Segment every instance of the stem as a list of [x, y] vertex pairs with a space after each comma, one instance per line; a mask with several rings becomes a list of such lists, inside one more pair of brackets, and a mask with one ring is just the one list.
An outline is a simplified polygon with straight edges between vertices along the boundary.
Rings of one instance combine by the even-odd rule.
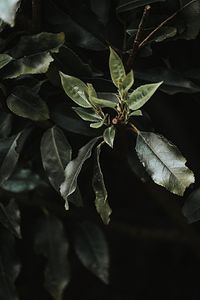
[[140, 21], [136, 34], [133, 44], [132, 50], [129, 56], [127, 63], [127, 74], [132, 68], [135, 56], [138, 50], [140, 44], [139, 43], [139, 39], [142, 31], [143, 25], [144, 22], [147, 15], [151, 7], [150, 5], [146, 5], [144, 9], [143, 14]]
[[193, 3], [197, 1], [198, 0], [193, 0], [189, 2], [183, 6], [178, 10], [166, 19], [155, 28], [143, 41], [139, 44], [138, 49], [140, 49], [154, 34], [168, 22], [172, 19], [183, 10], [187, 7]]
[[140, 134], [140, 132], [136, 126], [134, 124], [130, 123], [129, 124], [131, 128], [130, 128], [132, 131], [138, 135]]

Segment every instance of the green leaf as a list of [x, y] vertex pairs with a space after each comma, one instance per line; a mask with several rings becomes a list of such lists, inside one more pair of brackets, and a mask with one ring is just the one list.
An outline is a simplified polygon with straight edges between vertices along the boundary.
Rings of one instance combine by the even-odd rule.
[[73, 107], [73, 109], [80, 117], [82, 119], [85, 121], [95, 122], [96, 120], [96, 122], [100, 120], [102, 120], [102, 119], [98, 114], [97, 115], [93, 109], [87, 109], [79, 107]]
[[101, 280], [108, 285], [109, 280], [108, 275], [109, 277], [109, 255], [107, 243], [103, 234], [99, 227], [92, 223], [84, 222], [78, 228], [75, 233], [74, 240], [75, 238], [75, 250], [77, 255], [84, 266]]
[[113, 148], [113, 145], [115, 137], [116, 131], [116, 129], [113, 125], [105, 129], [104, 133], [103, 134], [104, 141], [112, 148]]
[[97, 211], [100, 215], [104, 223], [107, 224], [110, 222], [110, 216], [112, 212], [107, 200], [108, 196], [106, 188], [104, 182], [103, 174], [102, 173], [100, 163], [101, 144], [99, 144], [96, 149], [95, 152], [94, 170], [92, 183], [96, 198], [95, 199], [95, 204]]
[[76, 103], [82, 107], [88, 108], [92, 107], [90, 103], [89, 102], [87, 91], [87, 85], [79, 79], [75, 77], [67, 75], [63, 74], [65, 73], [60, 72], [60, 75], [63, 88], [68, 97], [70, 98]]
[[184, 194], [185, 190], [190, 184], [194, 183], [194, 173], [185, 166], [186, 160], [181, 154], [175, 145], [169, 142], [167, 139], [160, 135], [154, 133], [148, 132], [139, 132], [138, 134], [136, 146], [136, 151], [139, 158], [144, 167], [155, 183], [164, 187], [168, 190], [173, 193], [181, 196]]
[[77, 179], [80, 172], [84, 163], [91, 155], [92, 149], [100, 137], [96, 137], [93, 139], [80, 149], [76, 158], [68, 163], [65, 169], [65, 179], [63, 183], [62, 183], [60, 187], [60, 191], [61, 195], [64, 199], [66, 201], [65, 208], [68, 209], [68, 197], [76, 190], [77, 186]]
[[131, 93], [128, 97], [127, 101], [128, 105], [131, 110], [137, 110], [143, 106], [152, 96], [163, 82], [158, 82], [160, 83], [146, 84], [139, 87]]
[[[9, 145], [7, 149], [1, 164], [0, 169], [0, 185], [4, 182], [10, 177], [14, 170], [17, 163], [24, 144], [27, 138], [31, 131], [31, 130], [32, 129], [28, 128], [20, 132], [16, 135], [9, 138]], [[5, 140], [1, 141], [0, 139], [0, 153], [1, 151], [1, 142], [5, 144]]]
[[101, 99], [94, 97], [89, 98], [91, 99], [91, 103], [98, 107], [114, 108], [117, 106], [117, 103], [107, 100], [103, 99]]
[[1, 19], [5, 22], [9, 24], [10, 26], [14, 26], [15, 16], [18, 9], [20, 5], [21, 0], [1, 0], [0, 3], [0, 19]]
[[95, 123], [91, 123], [90, 126], [92, 128], [98, 129], [99, 128], [103, 126], [106, 118], [107, 116], [106, 114], [105, 118], [100, 121]]
[[92, 84], [88, 83], [87, 82], [88, 93], [90, 101], [91, 101], [91, 97], [93, 97], [97, 98], [97, 94]]
[[120, 13], [133, 10], [139, 7], [142, 7], [148, 4], [150, 4], [156, 2], [163, 2], [166, 0], [120, 0], [117, 8], [117, 12]]
[[9, 136], [11, 132], [12, 128], [12, 115], [4, 112], [1, 112], [0, 115], [0, 138], [5, 138]]
[[114, 84], [118, 89], [126, 77], [126, 75], [123, 63], [121, 59], [115, 51], [110, 47], [109, 65], [111, 77]]
[[54, 216], [48, 215], [43, 218], [39, 220], [37, 226], [37, 230], [35, 238], [35, 249], [36, 253], [43, 255], [47, 260], [45, 271], [45, 280], [44, 285], [46, 289], [52, 297], [52, 299], [59, 300], [63, 300], [63, 294], [64, 290], [69, 283], [70, 279], [70, 275], [69, 264], [68, 258], [69, 244], [66, 238], [64, 229], [63, 225], [60, 220]]
[[43, 121], [49, 119], [49, 111], [46, 103], [41, 99], [39, 95], [33, 93], [31, 89], [29, 89], [25, 86], [17, 86], [12, 92], [7, 99], [7, 103], [8, 107], [12, 112], [21, 117], [30, 119], [34, 121]]
[[189, 223], [191, 223], [196, 222], [200, 220], [200, 188], [198, 188], [189, 195], [186, 200], [182, 209], [183, 214], [187, 219]]
[[12, 59], [12, 57], [7, 54], [0, 54], [0, 69], [7, 65]]
[[6, 207], [1, 203], [0, 204], [0, 223], [12, 234], [19, 239], [22, 238], [21, 234], [20, 225], [21, 218], [20, 217], [20, 212], [18, 207], [14, 199], [12, 199]]
[[8, 180], [1, 184], [1, 188], [7, 191], [14, 193], [20, 193], [34, 190], [34, 189], [42, 183], [42, 181], [39, 176], [28, 169], [20, 169], [12, 175], [11, 176]]
[[126, 76], [122, 82], [121, 87], [125, 93], [128, 92], [128, 91], [132, 86], [134, 82], [134, 78], [133, 71], [132, 69]]
[[143, 115], [141, 110], [135, 110], [137, 111], [132, 111], [129, 115], [129, 117], [134, 116], [142, 116]]
[[41, 147], [40, 145], [43, 166], [45, 170], [50, 182], [55, 190], [59, 192], [61, 183], [64, 181], [64, 172], [66, 165], [71, 161], [72, 150], [70, 145], [61, 129], [55, 126], [46, 131], [43, 136], [41, 140]]

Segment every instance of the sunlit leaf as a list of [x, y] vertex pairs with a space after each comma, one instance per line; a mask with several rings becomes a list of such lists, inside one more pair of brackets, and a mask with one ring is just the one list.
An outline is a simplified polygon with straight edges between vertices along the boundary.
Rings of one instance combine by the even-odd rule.
[[47, 260], [44, 277], [45, 277], [44, 285], [46, 289], [52, 297], [52, 299], [59, 300], [63, 300], [63, 293], [65, 288], [68, 284], [70, 280], [70, 272], [68, 258], [69, 245], [66, 237], [63, 225], [59, 219], [54, 216], [48, 215], [41, 219], [40, 220], [37, 225], [37, 230], [35, 238], [35, 250], [38, 254], [42, 254]]
[[121, 59], [117, 53], [110, 47], [109, 65], [111, 77], [113, 82], [115, 86], [119, 88], [123, 81], [126, 77], [126, 75], [123, 63]]
[[61, 184], [60, 188], [60, 192], [66, 203], [64, 208], [68, 209], [68, 197], [76, 190], [77, 186], [77, 179], [80, 172], [84, 163], [91, 155], [92, 150], [97, 141], [98, 141], [99, 137], [96, 137], [89, 142], [80, 149], [76, 158], [68, 163], [65, 169], [65, 179], [63, 183]]
[[98, 106], [100, 107], [115, 108], [117, 106], [117, 102], [116, 104], [115, 102], [103, 99], [101, 99], [94, 97], [89, 98], [91, 99], [91, 103], [98, 107]]
[[116, 131], [116, 129], [113, 125], [105, 129], [104, 133], [103, 134], [104, 141], [112, 148], [113, 148], [113, 145], [115, 137]]
[[146, 84], [139, 87], [131, 93], [128, 97], [127, 101], [128, 105], [131, 110], [137, 110], [141, 108], [153, 95], [162, 83], [163, 82], [158, 82], [160, 83]]
[[103, 234], [101, 230], [94, 223], [85, 222], [80, 225], [75, 233], [74, 240], [75, 238], [75, 250], [79, 258], [83, 265], [105, 283], [107, 284], [109, 281], [109, 256], [107, 243]]
[[132, 86], [134, 82], [134, 78], [133, 71], [132, 69], [126, 76], [122, 82], [121, 84], [121, 88], [122, 88], [124, 92], [128, 92], [128, 91]]
[[108, 196], [106, 188], [104, 182], [103, 174], [101, 169], [100, 162], [101, 144], [99, 144], [96, 149], [95, 152], [94, 170], [93, 175], [93, 179], [92, 181], [93, 187], [95, 194], [95, 204], [97, 211], [100, 215], [102, 219], [105, 224], [108, 224], [110, 220], [110, 216], [112, 211], [109, 205], [107, 200]]
[[91, 107], [91, 104], [89, 102], [87, 91], [87, 85], [79, 79], [75, 77], [63, 74], [64, 73], [60, 72], [61, 80], [63, 88], [68, 97], [72, 99], [74, 102], [83, 107], [87, 108]]
[[43, 121], [49, 119], [49, 111], [47, 105], [41, 98], [39, 95], [33, 93], [31, 89], [29, 89], [25, 86], [17, 86], [12, 92], [7, 99], [7, 104], [10, 110], [17, 115], [26, 118], [30, 119], [34, 121]]
[[20, 5], [21, 0], [1, 0], [0, 3], [0, 19], [1, 19], [5, 22], [11, 25], [12, 26], [14, 26], [15, 16], [18, 9]]
[[139, 158], [141, 162], [155, 183], [164, 187], [171, 192], [178, 195], [182, 196], [184, 193], [186, 188], [191, 185], [194, 181], [194, 176], [192, 171], [185, 166], [186, 160], [179, 151], [176, 146], [169, 142], [167, 139], [160, 135], [154, 133], [148, 132], [139, 132], [137, 139], [136, 147], [136, 151]]

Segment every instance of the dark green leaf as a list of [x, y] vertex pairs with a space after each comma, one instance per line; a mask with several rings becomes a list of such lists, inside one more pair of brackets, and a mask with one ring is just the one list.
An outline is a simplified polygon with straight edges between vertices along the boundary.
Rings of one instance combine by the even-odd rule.
[[88, 96], [87, 93], [87, 88], [86, 84], [79, 79], [75, 77], [63, 74], [64, 73], [60, 72], [61, 80], [63, 88], [65, 92], [68, 96], [70, 98], [76, 103], [81, 106], [86, 108], [90, 108], [91, 106], [91, 104], [89, 102]]
[[95, 152], [94, 170], [92, 183], [95, 194], [95, 204], [97, 211], [100, 215], [104, 223], [107, 224], [110, 222], [110, 216], [112, 212], [107, 200], [108, 196], [106, 188], [104, 182], [103, 174], [101, 170], [100, 162], [101, 144], [99, 144], [96, 149]]
[[141, 162], [155, 183], [156, 183], [164, 187], [168, 190], [173, 193], [181, 196], [184, 194], [185, 190], [190, 184], [194, 183], [194, 176], [192, 171], [185, 166], [186, 160], [181, 154], [175, 145], [169, 142], [167, 139], [160, 135], [149, 132], [139, 132], [137, 137], [136, 150], [138, 156]]
[[73, 194], [77, 187], [77, 179], [80, 172], [84, 163], [91, 155], [92, 149], [100, 137], [96, 137], [93, 139], [85, 145], [80, 149], [76, 158], [68, 163], [65, 169], [65, 179], [63, 183], [61, 184], [60, 189], [61, 194], [65, 201], [66, 201], [65, 208], [68, 209], [68, 199], [69, 195]]
[[123, 63], [121, 59], [117, 53], [110, 47], [109, 65], [110, 70], [110, 74], [113, 82], [116, 87], [119, 88], [126, 77], [126, 75]]
[[115, 139], [116, 128], [113, 125], [105, 129], [104, 133], [103, 134], [104, 141], [112, 148], [113, 148], [114, 139]]
[[61, 183], [64, 181], [64, 169], [71, 159], [72, 152], [71, 147], [64, 134], [58, 127], [54, 126], [46, 131], [43, 136], [41, 142], [41, 154], [42, 158], [43, 166], [51, 183], [55, 190], [59, 192]]
[[38, 254], [41, 254], [46, 257], [47, 261], [45, 272], [45, 280], [44, 285], [46, 289], [50, 294], [54, 300], [63, 300], [63, 292], [65, 288], [68, 284], [70, 280], [70, 275], [68, 257], [69, 244], [66, 238], [63, 225], [60, 220], [53, 216], [49, 215], [39, 221], [37, 225], [38, 229], [35, 238], [35, 249]]
[[[9, 146], [7, 150], [6, 148], [6, 153], [1, 164], [0, 169], [0, 184], [2, 184], [4, 182], [10, 177], [14, 170], [17, 163], [24, 144], [27, 138], [30, 133], [31, 129], [24, 129], [24, 130], [20, 132], [15, 136], [11, 137], [9, 140]], [[1, 145], [0, 148], [1, 150]]]
[[163, 82], [158, 82], [160, 83], [146, 84], [139, 87], [131, 93], [128, 97], [127, 101], [128, 105], [131, 110], [137, 110], [141, 108], [153, 95], [159, 87]]
[[11, 25], [12, 26], [14, 26], [15, 16], [18, 9], [20, 5], [21, 0], [1, 0], [0, 3], [0, 19], [1, 19], [5, 22]]
[[0, 138], [5, 138], [9, 136], [11, 132], [12, 126], [12, 115], [7, 113], [2, 112], [1, 114], [0, 112]]
[[17, 115], [26, 118], [30, 119], [34, 121], [43, 121], [49, 119], [49, 111], [47, 106], [45, 102], [41, 99], [39, 95], [33, 93], [31, 89], [29, 89], [25, 86], [17, 86], [12, 92], [7, 99], [7, 104], [10, 110]]
[[109, 275], [109, 256], [107, 243], [103, 234], [99, 227], [94, 224], [88, 222], [84, 222], [79, 227], [75, 235], [75, 250], [79, 258], [83, 265], [100, 279], [107, 284], [109, 281], [108, 277]]
[[[195, 1], [181, 12], [181, 14], [183, 17], [186, 24], [186, 30], [181, 34], [180, 38], [191, 39], [195, 39], [199, 33], [200, 31], [200, 1], [198, 0], [196, 1]], [[186, 0], [180, 0], [180, 2], [181, 6], [182, 6], [188, 3], [190, 1]]]
[[198, 188], [190, 194], [186, 200], [182, 209], [183, 214], [187, 219], [189, 223], [191, 223], [196, 222], [200, 220], [200, 189]]
[[12, 57], [6, 54], [0, 54], [0, 69], [7, 65], [12, 59]]
[[163, 2], [166, 0], [120, 0], [119, 4], [117, 8], [117, 12], [119, 13], [132, 10], [138, 8], [138, 7], [142, 7], [148, 4], [150, 4], [156, 2]]
[[13, 200], [12, 199], [6, 207], [2, 204], [0, 202], [0, 223], [7, 229], [8, 229], [11, 234], [18, 238], [21, 238], [20, 221], [20, 212], [18, 207], [15, 201]]

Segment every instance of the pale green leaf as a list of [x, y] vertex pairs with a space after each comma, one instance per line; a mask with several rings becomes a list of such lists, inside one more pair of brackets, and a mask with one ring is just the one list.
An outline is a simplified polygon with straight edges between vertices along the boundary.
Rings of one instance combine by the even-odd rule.
[[92, 84], [88, 83], [87, 84], [88, 90], [89, 100], [92, 96], [93, 97], [97, 98], [97, 94]]
[[82, 107], [88, 108], [92, 107], [90, 103], [89, 102], [89, 98], [87, 90], [88, 90], [87, 86], [84, 82], [77, 78], [72, 76], [67, 75], [61, 72], [60, 71], [60, 75], [63, 88], [68, 97], [70, 98], [76, 103]]
[[95, 129], [102, 127], [104, 124], [105, 120], [107, 116], [107, 115], [104, 117], [105, 118], [100, 121], [95, 123], [91, 123], [90, 126], [92, 128], [97, 128]]
[[134, 116], [142, 116], [143, 115], [141, 110], [135, 110], [137, 111], [132, 111], [129, 115], [129, 117]]
[[104, 223], [107, 224], [110, 222], [110, 216], [112, 212], [107, 200], [108, 196], [106, 188], [104, 182], [103, 174], [101, 169], [100, 162], [101, 144], [99, 144], [96, 149], [95, 152], [94, 170], [92, 183], [95, 194], [95, 204], [97, 211], [100, 215]]
[[122, 82], [121, 87], [125, 93], [128, 92], [128, 91], [132, 86], [134, 82], [134, 78], [133, 71], [132, 69], [126, 76]]
[[128, 97], [127, 101], [128, 105], [131, 110], [137, 110], [141, 108], [153, 95], [159, 87], [163, 82], [158, 82], [160, 83], [146, 84], [139, 87], [131, 93]]
[[12, 57], [10, 55], [6, 54], [0, 54], [0, 70], [2, 68], [9, 63], [12, 59]]
[[139, 158], [144, 167], [155, 183], [164, 187], [168, 190], [173, 193], [181, 196], [184, 194], [185, 190], [190, 184], [194, 183], [194, 175], [192, 171], [185, 166], [186, 160], [182, 155], [176, 146], [169, 142], [167, 139], [160, 135], [154, 133], [148, 132], [139, 132], [138, 135], [136, 145], [136, 151]]
[[97, 115], [93, 109], [77, 107], [73, 107], [73, 110], [78, 114], [80, 118], [84, 120], [84, 121], [97, 122], [100, 120], [102, 120], [102, 119], [98, 114]]
[[60, 189], [61, 196], [63, 197], [66, 202], [65, 204], [65, 208], [68, 209], [68, 197], [76, 190], [77, 186], [77, 179], [80, 172], [84, 163], [91, 155], [92, 149], [96, 142], [98, 141], [99, 137], [96, 137], [93, 139], [85, 145], [80, 149], [76, 158], [68, 163], [65, 169], [65, 179], [63, 183], [61, 184]]
[[111, 77], [113, 82], [115, 86], [119, 88], [123, 81], [126, 77], [125, 69], [122, 61], [118, 54], [110, 47], [109, 65]]
[[1, 0], [0, 3], [0, 19], [1, 19], [6, 23], [7, 23], [12, 26], [14, 26], [15, 16], [18, 9], [20, 5], [21, 0]]
[[92, 104], [93, 104], [98, 107], [101, 107], [114, 108], [117, 106], [117, 103], [115, 102], [103, 99], [100, 99], [95, 97], [91, 97], [90, 99]]
[[113, 148], [113, 145], [116, 132], [116, 129], [113, 125], [105, 129], [104, 133], [103, 134], [104, 141], [112, 148]]

